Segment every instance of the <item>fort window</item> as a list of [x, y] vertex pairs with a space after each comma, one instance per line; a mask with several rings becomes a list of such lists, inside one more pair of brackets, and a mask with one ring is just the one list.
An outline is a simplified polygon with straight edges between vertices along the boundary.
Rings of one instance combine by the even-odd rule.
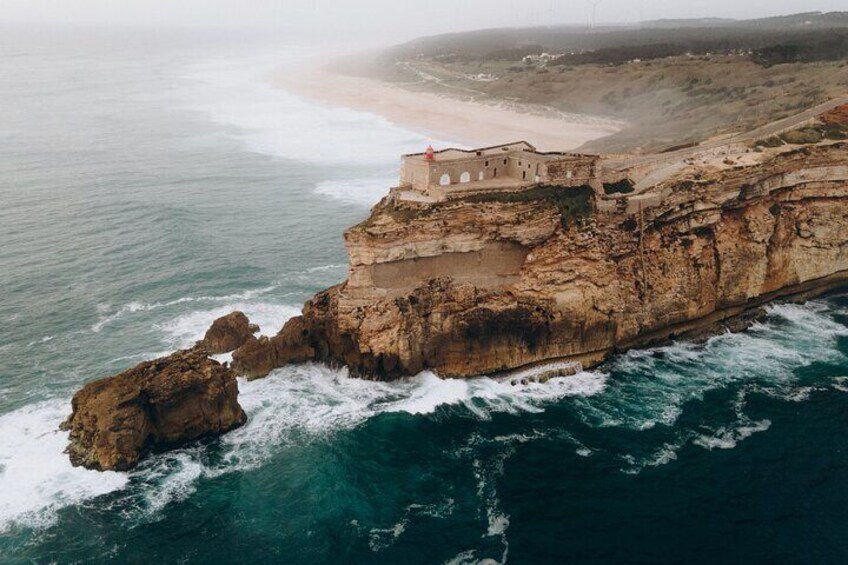
[[488, 167], [489, 165], [489, 161], [487, 161], [489, 160], [485, 161], [485, 167]]
[[508, 162], [507, 159], [504, 159], [504, 163], [502, 164], [507, 165]]
[[498, 169], [496, 168], [494, 168], [494, 172], [493, 177], [497, 177]]
[[451, 184], [451, 180], [449, 174], [446, 173], [441, 176], [440, 181], [440, 185], [442, 186], [446, 186]]
[[527, 172], [525, 171], [523, 171], [522, 176], [523, 180], [526, 180], [527, 174]]
[[466, 183], [470, 182], [471, 178], [471, 176], [469, 172], [466, 171], [461, 174], [460, 179], [460, 183]]

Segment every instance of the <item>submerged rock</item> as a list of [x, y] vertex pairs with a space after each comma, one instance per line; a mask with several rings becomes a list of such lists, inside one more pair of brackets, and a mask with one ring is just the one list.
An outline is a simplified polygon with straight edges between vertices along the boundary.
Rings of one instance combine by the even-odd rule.
[[70, 443], [66, 451], [73, 465], [99, 470], [127, 470], [132, 468], [149, 452], [171, 449], [205, 437], [219, 435], [245, 424], [246, 415], [238, 402], [238, 389], [234, 373], [225, 366], [209, 358], [206, 348], [199, 346], [191, 349], [178, 351], [168, 356], [143, 363], [119, 374], [89, 383], [74, 395], [72, 402], [73, 413], [62, 425], [62, 429], [70, 431]]
[[215, 320], [204, 336], [203, 343], [207, 350], [212, 354], [218, 354], [230, 352], [241, 346], [252, 337], [255, 332], [259, 330], [258, 326], [250, 323], [246, 315], [238, 310]]

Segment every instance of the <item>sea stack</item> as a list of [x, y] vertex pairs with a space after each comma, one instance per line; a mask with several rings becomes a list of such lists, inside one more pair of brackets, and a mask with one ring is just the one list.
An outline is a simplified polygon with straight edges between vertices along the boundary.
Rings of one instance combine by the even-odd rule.
[[225, 366], [209, 358], [209, 351], [200, 345], [191, 349], [178, 351], [166, 357], [142, 363], [117, 375], [90, 382], [73, 396], [72, 413], [61, 428], [70, 431], [70, 443], [67, 449], [72, 464], [92, 469], [125, 471], [131, 469], [148, 453], [175, 448], [206, 437], [220, 435], [246, 423], [246, 415], [238, 402], [238, 390], [235, 374]]
[[220, 354], [230, 352], [241, 346], [252, 337], [255, 332], [259, 331], [259, 327], [250, 323], [246, 315], [238, 310], [227, 315], [216, 319], [206, 333], [202, 342], [210, 354]]

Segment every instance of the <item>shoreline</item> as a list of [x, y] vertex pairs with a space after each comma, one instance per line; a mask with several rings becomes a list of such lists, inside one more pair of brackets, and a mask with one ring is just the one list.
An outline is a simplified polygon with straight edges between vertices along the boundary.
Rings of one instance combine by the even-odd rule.
[[455, 98], [430, 92], [417, 92], [377, 80], [334, 73], [325, 68], [322, 61], [311, 64], [279, 66], [268, 78], [271, 85], [299, 96], [331, 105], [380, 115], [394, 124], [419, 132], [434, 140], [450, 140], [471, 147], [491, 146], [525, 139], [542, 151], [572, 151], [589, 141], [617, 133], [623, 128], [624, 123], [600, 117], [575, 115], [571, 119], [566, 115], [558, 117], [540, 115], [529, 107], [503, 102], [490, 104], [478, 101]]

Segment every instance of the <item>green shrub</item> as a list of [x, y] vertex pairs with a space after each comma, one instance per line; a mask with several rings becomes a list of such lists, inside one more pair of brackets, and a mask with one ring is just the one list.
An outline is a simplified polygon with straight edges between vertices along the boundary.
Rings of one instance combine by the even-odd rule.
[[556, 205], [561, 215], [563, 228], [567, 228], [573, 221], [578, 222], [583, 218], [590, 216], [594, 210], [594, 191], [589, 185], [577, 188], [545, 185], [517, 192], [498, 192], [486, 193], [470, 196], [462, 199], [467, 202], [498, 202], [507, 203], [516, 202], [549, 201]]
[[758, 140], [755, 144], [756, 147], [762, 147], [773, 148], [781, 146], [784, 144], [781, 138], [773, 136], [766, 139]]
[[780, 138], [787, 143], [799, 145], [819, 143], [824, 137], [823, 133], [819, 129], [812, 127], [806, 127], [787, 132], [781, 135]]

